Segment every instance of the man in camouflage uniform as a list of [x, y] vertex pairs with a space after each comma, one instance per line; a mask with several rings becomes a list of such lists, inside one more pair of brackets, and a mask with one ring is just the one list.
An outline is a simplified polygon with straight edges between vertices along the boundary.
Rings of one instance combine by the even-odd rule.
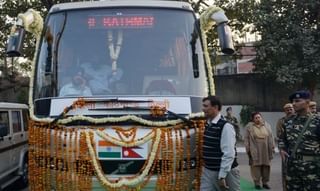
[[314, 101], [310, 101], [309, 106], [311, 114], [312, 113], [317, 114], [317, 103]]
[[[284, 113], [285, 111], [285, 116], [281, 117], [278, 121], [277, 123], [276, 130], [278, 141], [279, 139], [283, 133], [284, 132], [283, 127], [284, 121], [290, 117], [291, 116], [295, 114], [293, 106], [291, 103], [288, 103], [283, 106]], [[286, 178], [287, 166], [286, 168], [287, 158], [285, 157], [283, 158], [282, 159], [282, 176], [283, 190], [286, 191]]]
[[291, 116], [295, 114], [295, 112], [292, 104], [290, 103], [288, 103], [284, 105], [283, 108], [285, 115], [286, 116], [281, 117], [278, 121], [276, 126], [276, 130], [277, 138], [281, 137], [280, 136], [283, 132], [283, 125], [285, 120]]
[[242, 140], [242, 138], [240, 134], [240, 129], [238, 121], [236, 117], [234, 115], [233, 117], [232, 111], [232, 107], [227, 107], [226, 112], [227, 115], [223, 117], [227, 120], [227, 121], [233, 125], [236, 132], [236, 139], [239, 140], [237, 141]]
[[279, 140], [279, 147], [281, 156], [288, 158], [287, 169], [287, 191], [315, 191], [320, 190], [320, 116], [312, 114], [309, 111], [310, 93], [306, 91], [297, 91], [289, 97], [297, 114], [295, 114], [285, 120], [283, 127], [284, 131]]

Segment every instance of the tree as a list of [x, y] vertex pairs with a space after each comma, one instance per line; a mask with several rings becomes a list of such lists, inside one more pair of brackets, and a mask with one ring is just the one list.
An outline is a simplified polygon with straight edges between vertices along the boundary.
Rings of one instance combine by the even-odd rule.
[[[0, 81], [1, 85], [0, 87], [0, 91], [10, 89], [16, 87], [27, 87], [28, 85], [27, 79], [21, 76], [31, 71], [31, 62], [34, 55], [36, 42], [34, 37], [31, 33], [26, 33], [26, 39], [24, 40], [23, 55], [22, 54], [23, 59], [11, 58], [10, 59], [6, 57], [6, 48], [8, 39], [13, 22], [19, 13], [23, 13], [29, 9], [32, 8], [40, 12], [44, 19], [48, 12], [48, 11], [54, 3], [70, 2], [70, 0], [61, 1], [43, 0], [22, 1], [18, 0], [1, 0], [0, 3], [0, 73]], [[26, 95], [21, 91], [18, 95], [18, 101], [22, 101], [21, 96]], [[25, 91], [20, 88], [17, 89]]]
[[255, 26], [255, 30], [261, 34], [262, 39], [258, 42], [256, 47], [257, 51], [257, 57], [255, 65], [255, 71], [263, 74], [268, 77], [289, 85], [296, 85], [300, 88], [308, 89], [313, 93], [320, 80], [320, 32], [319, 28], [320, 18], [320, 0], [315, 0], [261, 0], [254, 12], [254, 17], [253, 22]]
[[[224, 0], [215, 0], [212, 5], [206, 1], [200, 0], [192, 4], [194, 9], [199, 11], [200, 14], [206, 7], [214, 5], [222, 8], [227, 16], [229, 20], [228, 24], [233, 32], [233, 39], [236, 51], [243, 45], [237, 39], [242, 38], [249, 33], [251, 28], [253, 17], [253, 11], [255, 8], [257, 3], [256, 0], [240, 0], [236, 1]], [[218, 45], [218, 38], [215, 24], [212, 29], [208, 31], [207, 36], [208, 40], [209, 52], [216, 52]], [[212, 55], [213, 63], [211, 63], [215, 65], [221, 63], [221, 57]], [[238, 53], [231, 56], [224, 57], [224, 59], [237, 59], [243, 56]]]
[[[13, 24], [12, 21], [16, 18], [19, 13], [23, 13], [29, 9], [32, 8], [40, 12], [44, 19], [52, 5], [56, 3], [70, 2], [73, 0], [55, 0], [57, 1], [49, 0], [35, 0], [31, 1], [9, 0], [2, 0], [0, 6], [0, 59], [3, 60], [0, 64], [1, 64], [0, 69], [6, 74], [8, 70], [8, 61], [6, 57], [6, 53], [5, 52], [9, 35], [10, 34], [10, 30]], [[22, 69], [26, 70], [30, 70], [30, 61], [33, 58], [35, 49], [35, 38], [31, 34], [27, 33], [26, 36], [26, 40], [24, 41], [23, 56], [21, 57], [27, 58], [21, 64]], [[5, 75], [4, 77], [9, 77]]]

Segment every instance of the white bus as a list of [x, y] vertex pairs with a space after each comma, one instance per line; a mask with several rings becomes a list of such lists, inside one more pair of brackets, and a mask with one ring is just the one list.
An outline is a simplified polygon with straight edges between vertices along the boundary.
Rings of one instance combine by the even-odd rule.
[[198, 190], [201, 161], [201, 133], [204, 126], [201, 110], [202, 97], [215, 93], [211, 67], [204, 30], [212, 25], [210, 21], [217, 21], [220, 38], [223, 52], [234, 53], [226, 16], [220, 8], [212, 7], [202, 19], [198, 19], [189, 3], [178, 1], [118, 0], [79, 2], [54, 5], [50, 10], [42, 27], [41, 19], [33, 9], [18, 17], [18, 21], [11, 35], [7, 52], [9, 56], [21, 56], [21, 44], [25, 30], [34, 33], [38, 40], [37, 50], [35, 54], [30, 96], [31, 130], [29, 162], [30, 170], [30, 190], [190, 190], [193, 185]]

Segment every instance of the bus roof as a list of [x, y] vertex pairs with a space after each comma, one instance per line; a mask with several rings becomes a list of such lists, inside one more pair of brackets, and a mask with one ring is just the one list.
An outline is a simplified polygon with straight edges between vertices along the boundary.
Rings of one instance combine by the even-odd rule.
[[16, 103], [4, 102], [0, 102], [0, 109], [28, 109], [28, 106], [25, 104]]
[[67, 3], [57, 4], [52, 7], [49, 12], [49, 13], [58, 12], [66, 10], [86, 9], [91, 8], [98, 8], [117, 7], [147, 7], [168, 8], [174, 8], [188, 10], [192, 10], [192, 8], [190, 4], [186, 2], [178, 1], [148, 0], [134, 0], [136, 1], [128, 0], [106, 0], [104, 1], [95, 1], [77, 2]]

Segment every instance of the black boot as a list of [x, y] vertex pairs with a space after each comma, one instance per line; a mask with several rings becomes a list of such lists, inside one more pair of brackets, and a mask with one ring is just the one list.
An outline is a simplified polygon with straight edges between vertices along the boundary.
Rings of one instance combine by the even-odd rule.
[[269, 185], [267, 184], [263, 184], [263, 188], [268, 189], [268, 190], [271, 189]]

